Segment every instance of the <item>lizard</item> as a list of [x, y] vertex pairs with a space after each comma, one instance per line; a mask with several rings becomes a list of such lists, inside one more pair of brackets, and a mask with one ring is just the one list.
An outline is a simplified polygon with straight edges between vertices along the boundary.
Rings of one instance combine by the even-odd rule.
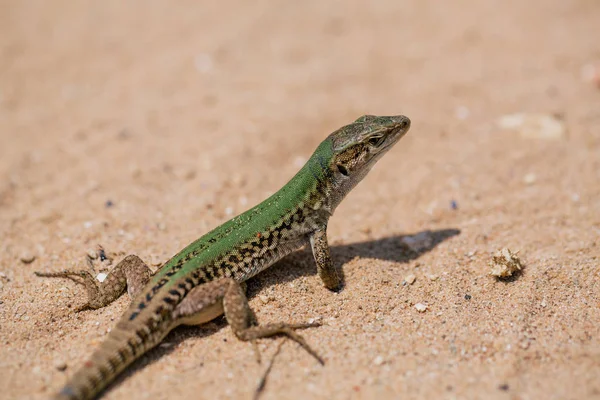
[[162, 265], [155, 273], [136, 255], [129, 255], [112, 268], [103, 282], [99, 282], [87, 269], [73, 269], [56, 272], [35, 272], [36, 276], [68, 278], [85, 286], [88, 298], [85, 308], [97, 309], [108, 305], [126, 291], [132, 300], [128, 309], [92, 355], [55, 395], [54, 400], [80, 400], [96, 398], [127, 367], [143, 354], [160, 343], [170, 331], [180, 325], [201, 325], [223, 314], [237, 339], [252, 343], [258, 359], [256, 339], [284, 335], [296, 342], [323, 365], [323, 360], [295, 330], [320, 326], [320, 322], [298, 323], [279, 322], [259, 325], [245, 295], [245, 282], [290, 253], [307, 245], [311, 247], [319, 276], [326, 288], [333, 291], [340, 290], [342, 283], [331, 257], [326, 232], [329, 219], [342, 200], [366, 175], [377, 161], [401, 139], [410, 128], [410, 119], [404, 116], [381, 116], [365, 115], [329, 134], [320, 144], [306, 163], [286, 185], [258, 205], [224, 223], [190, 244]]

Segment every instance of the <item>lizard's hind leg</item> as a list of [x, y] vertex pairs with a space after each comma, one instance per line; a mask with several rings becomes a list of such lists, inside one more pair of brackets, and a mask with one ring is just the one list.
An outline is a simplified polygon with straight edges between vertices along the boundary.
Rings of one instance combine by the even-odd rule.
[[88, 295], [88, 302], [77, 311], [88, 308], [97, 309], [106, 306], [115, 300], [124, 292], [126, 287], [129, 295], [133, 299], [141, 290], [149, 280], [152, 274], [148, 266], [138, 257], [134, 255], [129, 255], [111, 269], [106, 278], [103, 282], [99, 282], [88, 270], [66, 270], [55, 272], [35, 272], [36, 275], [42, 277], [51, 277], [68, 278], [84, 286]]
[[319, 322], [294, 324], [286, 323], [275, 323], [256, 325], [254, 314], [250, 308], [242, 286], [232, 278], [224, 278], [201, 285], [193, 289], [177, 307], [174, 312], [174, 318], [182, 324], [193, 325], [205, 323], [224, 313], [227, 321], [238, 339], [254, 343], [256, 339], [280, 335], [285, 335], [299, 344], [320, 363], [325, 364], [321, 358], [295, 330], [321, 326]]

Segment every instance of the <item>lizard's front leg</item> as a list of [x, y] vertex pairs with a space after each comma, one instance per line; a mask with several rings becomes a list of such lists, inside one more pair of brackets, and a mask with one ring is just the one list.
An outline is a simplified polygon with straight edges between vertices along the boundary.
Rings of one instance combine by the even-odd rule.
[[328, 244], [326, 230], [328, 225], [324, 224], [309, 235], [310, 242], [318, 273], [326, 288], [333, 290], [338, 290], [341, 286], [341, 280], [332, 262], [330, 254], [330, 249]]
[[[142, 289], [149, 280], [152, 274], [148, 266], [136, 255], [129, 255], [116, 265], [109, 273], [104, 281], [100, 282], [87, 270], [65, 270], [57, 272], [35, 272], [36, 275], [42, 277], [52, 277], [67, 278], [83, 285], [86, 289], [88, 296], [88, 302], [78, 310], [87, 308], [96, 309], [106, 306], [115, 300], [124, 292], [127, 286], [128, 295], [133, 299]], [[73, 279], [77, 277], [81, 278], [81, 280]]]
[[250, 308], [242, 286], [232, 278], [223, 278], [218, 280], [201, 285], [193, 289], [177, 307], [174, 312], [174, 319], [181, 324], [194, 325], [205, 323], [224, 313], [226, 318], [234, 333], [240, 340], [253, 342], [257, 339], [279, 335], [285, 335], [299, 344], [322, 364], [324, 363], [320, 356], [308, 345], [302, 336], [295, 332], [296, 329], [302, 329], [320, 326], [319, 322], [294, 324], [284, 323], [271, 323], [257, 326], [254, 314]]

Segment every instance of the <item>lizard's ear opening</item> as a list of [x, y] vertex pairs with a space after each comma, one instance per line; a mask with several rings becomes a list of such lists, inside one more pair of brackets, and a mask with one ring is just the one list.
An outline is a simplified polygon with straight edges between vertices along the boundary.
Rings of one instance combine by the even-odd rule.
[[343, 175], [347, 177], [348, 175], [349, 177], [349, 173], [345, 166], [341, 164], [337, 164], [338, 171]]

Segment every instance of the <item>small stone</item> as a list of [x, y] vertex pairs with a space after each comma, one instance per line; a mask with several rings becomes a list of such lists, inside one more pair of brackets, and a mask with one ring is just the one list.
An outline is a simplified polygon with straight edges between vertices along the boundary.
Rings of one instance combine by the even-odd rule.
[[35, 260], [36, 256], [32, 252], [28, 251], [26, 251], [21, 254], [20, 259], [23, 263], [27, 264], [31, 263]]
[[260, 302], [265, 305], [269, 303], [271, 299], [270, 298], [269, 296], [264, 295], [260, 295], [259, 298]]
[[535, 174], [533, 173], [528, 173], [523, 177], [523, 181], [525, 184], [532, 185], [530, 184], [536, 183], [535, 182], [537, 178]]
[[385, 360], [384, 359], [381, 355], [379, 355], [373, 360], [373, 364], [377, 366], [379, 366], [383, 364]]
[[465, 106], [460, 106], [455, 109], [455, 114], [456, 118], [460, 120], [464, 120], [467, 119], [470, 115], [470, 110]]
[[576, 203], [580, 201], [580, 195], [577, 193], [572, 193], [571, 196], [571, 200]]
[[114, 206], [114, 202], [111, 200], [107, 200], [105, 203], [105, 207], [108, 208], [110, 208]]
[[98, 273], [98, 275], [96, 277], [99, 282], [102, 282], [107, 278], [108, 274], [104, 273], [100, 272], [102, 273]]
[[194, 59], [194, 65], [197, 71], [201, 73], [206, 73], [210, 71], [213, 67], [213, 60], [211, 55], [206, 53], [198, 53]]
[[415, 282], [416, 278], [417, 277], [413, 274], [410, 274], [406, 276], [404, 280], [407, 284], [411, 285]]
[[453, 200], [450, 201], [450, 208], [453, 210], [457, 210], [459, 208], [458, 203], [457, 201], [453, 199]]
[[542, 308], [546, 308], [547, 306], [546, 300], [542, 300], [541, 304], [540, 304]]
[[88, 229], [92, 227], [92, 222], [90, 221], [86, 221], [86, 223], [85, 221], [83, 225], [84, 227], [84, 228]]
[[411, 250], [417, 253], [425, 250], [429, 248], [433, 245], [433, 240], [431, 234], [432, 233], [428, 231], [424, 231], [415, 235], [409, 236], [404, 236], [401, 240], [402, 243]]
[[464, 298], [466, 299], [464, 300], [471, 300], [472, 296], [469, 294], [465, 294]]
[[57, 360], [54, 365], [57, 370], [60, 371], [64, 371], [67, 369], [67, 365], [64, 361], [60, 360]]
[[497, 120], [498, 126], [504, 129], [516, 130], [523, 138], [528, 138], [554, 140], [563, 138], [566, 133], [564, 122], [554, 115], [544, 114], [534, 114], [518, 113], [516, 114], [506, 115]]
[[92, 249], [90, 249], [87, 251], [87, 255], [89, 259], [94, 260], [98, 258], [98, 255], [96, 251]]
[[502, 391], [508, 391], [509, 389], [509, 385], [505, 383], [498, 385], [498, 389]]
[[511, 277], [513, 274], [522, 270], [522, 265], [521, 260], [517, 257], [518, 252], [512, 252], [509, 248], [504, 248], [497, 251], [495, 255], [493, 255], [492, 259], [489, 264], [491, 267], [490, 275], [500, 278], [504, 278]]
[[234, 211], [232, 207], [226, 207], [224, 211], [227, 216], [228, 216], [232, 215]]
[[424, 313], [428, 308], [428, 306], [422, 303], [419, 303], [415, 304], [415, 309], [419, 312]]
[[427, 276], [431, 281], [435, 281], [439, 279], [439, 276], [435, 274], [428, 274]]

